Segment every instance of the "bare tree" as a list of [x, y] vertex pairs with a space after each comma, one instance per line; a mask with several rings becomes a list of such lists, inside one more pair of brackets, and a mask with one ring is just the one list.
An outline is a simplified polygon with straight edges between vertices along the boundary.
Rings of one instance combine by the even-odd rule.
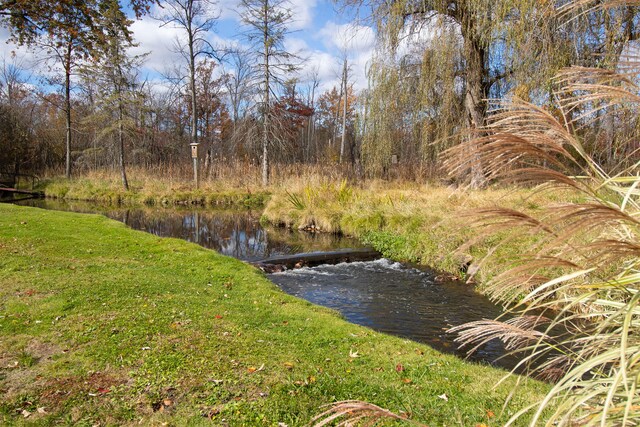
[[231, 108], [234, 135], [236, 131], [238, 122], [244, 115], [248, 101], [254, 93], [254, 85], [256, 77], [255, 69], [254, 65], [250, 62], [249, 52], [243, 50], [235, 49], [229, 53], [227, 60], [228, 68], [223, 68], [226, 78], [224, 82]]
[[270, 122], [271, 112], [271, 96], [275, 84], [282, 81], [282, 76], [295, 71], [298, 66], [293, 62], [299, 60], [296, 55], [284, 49], [284, 40], [288, 32], [287, 26], [291, 21], [293, 15], [287, 0], [241, 0], [241, 15], [243, 23], [249, 28], [246, 35], [253, 48], [253, 52], [258, 59], [256, 68], [262, 80], [262, 106], [261, 110], [263, 130], [262, 141], [262, 182], [264, 186], [268, 185], [270, 172], [268, 157], [270, 143], [272, 135], [272, 127]]
[[177, 51], [184, 58], [188, 65], [188, 83], [190, 95], [191, 109], [190, 114], [191, 120], [190, 143], [198, 143], [198, 114], [196, 77], [197, 59], [202, 56], [209, 57], [217, 57], [217, 51], [206, 37], [213, 28], [220, 14], [216, 10], [217, 2], [213, 0], [167, 0], [163, 3], [164, 13], [156, 17], [166, 25], [172, 25], [184, 31], [186, 38], [177, 40]]
[[[343, 66], [341, 84], [342, 88], [341, 91], [343, 95], [342, 116], [342, 131], [339, 162], [343, 163], [345, 154], [347, 139], [347, 116], [349, 100], [349, 94], [348, 79], [350, 68], [346, 51], [343, 54]], [[351, 159], [353, 157], [350, 155]], [[349, 151], [351, 152], [351, 148]]]

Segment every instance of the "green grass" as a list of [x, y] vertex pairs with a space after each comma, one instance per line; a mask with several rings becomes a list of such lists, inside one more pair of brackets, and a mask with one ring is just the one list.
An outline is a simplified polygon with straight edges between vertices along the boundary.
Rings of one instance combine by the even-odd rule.
[[[124, 225], [100, 216], [55, 212], [0, 204], [0, 425], [188, 425], [305, 425], [323, 404], [345, 399], [364, 399], [434, 426], [499, 425], [529, 400], [541, 397], [548, 387], [531, 379], [502, 414], [501, 408], [514, 383], [513, 377], [494, 391], [493, 386], [505, 373], [490, 367], [468, 363], [413, 342], [386, 336], [341, 320], [336, 313], [282, 293], [257, 270], [241, 262], [177, 239], [165, 239], [127, 229]], [[438, 397], [446, 393], [448, 401]]]

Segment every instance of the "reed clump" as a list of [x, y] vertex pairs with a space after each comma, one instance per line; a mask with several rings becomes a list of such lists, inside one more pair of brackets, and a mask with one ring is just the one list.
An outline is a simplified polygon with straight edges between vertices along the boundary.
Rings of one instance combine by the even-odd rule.
[[[640, 110], [639, 57], [630, 53], [617, 64], [617, 71], [576, 67], [565, 69], [556, 78], [558, 102], [553, 111], [516, 99], [497, 110], [482, 135], [449, 152], [448, 163], [454, 173], [463, 174], [478, 163], [482, 164], [489, 178], [518, 183], [537, 183], [541, 192], [568, 188], [582, 195], [580, 202], [547, 203], [535, 214], [504, 208], [478, 210], [474, 219], [482, 235], [502, 234], [496, 245], [507, 243], [516, 236], [528, 235], [536, 239], [538, 244], [524, 248], [517, 259], [506, 262], [489, 256], [487, 261], [503, 269], [484, 287], [491, 299], [509, 308], [504, 318], [471, 323], [455, 328], [459, 343], [474, 349], [482, 343], [495, 338], [502, 340], [512, 352], [521, 356], [520, 367], [555, 384], [548, 394], [511, 418], [509, 425], [529, 410], [532, 415], [530, 425], [607, 425], [634, 426], [640, 424], [640, 279], [640, 158], [637, 151], [631, 156], [619, 159], [618, 166], [606, 171], [583, 147], [581, 135], [597, 116], [617, 123], [615, 144], [633, 148], [640, 136], [634, 119]], [[626, 1], [601, 2], [598, 7], [618, 6]], [[591, 3], [579, 1], [567, 7], [582, 7]], [[554, 407], [549, 416], [544, 414], [548, 407]], [[461, 156], [472, 151], [476, 156]]]
[[[476, 209], [472, 214], [475, 237], [465, 246], [493, 239], [482, 263], [494, 266], [496, 274], [484, 285], [484, 292], [508, 310], [497, 320], [486, 319], [453, 328], [450, 332], [458, 334], [457, 342], [473, 352], [481, 345], [495, 339], [503, 341], [507, 349], [521, 358], [517, 369], [553, 383], [548, 394], [512, 416], [505, 425], [513, 425], [527, 416], [529, 426], [636, 426], [640, 424], [640, 229], [640, 158], [638, 152], [626, 148], [637, 146], [638, 134], [637, 117], [640, 110], [639, 56], [628, 51], [616, 66], [616, 71], [576, 67], [565, 69], [555, 78], [557, 103], [548, 109], [516, 98], [499, 106], [490, 117], [489, 124], [469, 140], [447, 151], [446, 163], [453, 175], [462, 180], [480, 167], [488, 180], [528, 186], [536, 185], [538, 193], [556, 195], [568, 191], [579, 196], [572, 200], [549, 200], [528, 211], [508, 205]], [[582, 142], [582, 136], [594, 120], [608, 119], [616, 124], [615, 141], [609, 141], [610, 146], [623, 146], [632, 156], [619, 159], [617, 167], [607, 170], [589, 155]], [[320, 426], [326, 419], [362, 419], [363, 411], [348, 411], [350, 403], [339, 402], [318, 419]], [[388, 411], [364, 405], [367, 419], [394, 418]], [[612, 0], [597, 3], [597, 7], [632, 5], [638, 2]], [[577, 0], [564, 8], [581, 8], [595, 3], [588, 0]], [[516, 247], [517, 252], [504, 258], [503, 247]], [[512, 244], [523, 239], [531, 244]]]

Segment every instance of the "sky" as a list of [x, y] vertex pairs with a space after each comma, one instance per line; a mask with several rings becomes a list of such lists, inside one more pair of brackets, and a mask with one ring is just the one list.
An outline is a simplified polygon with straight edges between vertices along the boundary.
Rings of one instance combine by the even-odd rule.
[[[374, 28], [356, 24], [353, 18], [340, 13], [332, 0], [289, 0], [293, 15], [289, 28], [291, 32], [286, 38], [285, 47], [302, 58], [301, 68], [298, 73], [301, 84], [305, 84], [310, 74], [317, 71], [320, 81], [319, 93], [339, 84], [342, 69], [342, 59], [346, 50], [350, 68], [350, 80], [358, 90], [367, 87], [366, 70], [373, 54], [375, 39]], [[175, 38], [182, 34], [181, 29], [163, 25], [150, 16], [146, 16], [132, 24], [134, 36], [139, 45], [132, 53], [137, 54], [148, 53], [141, 75], [151, 80], [157, 80], [174, 64], [182, 59], [172, 50]], [[220, 16], [210, 40], [218, 45], [246, 45], [238, 7], [239, 0], [219, 0], [217, 6]], [[0, 43], [0, 54], [8, 59], [10, 52], [15, 51], [19, 58], [24, 58], [23, 63], [28, 64], [34, 60], [34, 54], [25, 49], [5, 43]], [[3, 28], [0, 32], [0, 40], [7, 41], [8, 31]]]

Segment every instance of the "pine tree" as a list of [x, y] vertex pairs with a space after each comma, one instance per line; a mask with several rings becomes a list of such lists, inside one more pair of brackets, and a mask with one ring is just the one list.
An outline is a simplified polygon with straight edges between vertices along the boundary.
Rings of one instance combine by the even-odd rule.
[[139, 103], [141, 95], [136, 86], [137, 69], [141, 64], [143, 57], [139, 56], [130, 56], [126, 51], [135, 45], [127, 38], [123, 28], [127, 28], [131, 23], [120, 8], [118, 0], [107, 0], [102, 5], [102, 12], [100, 42], [100, 49], [92, 64], [83, 69], [83, 75], [85, 79], [96, 87], [96, 112], [88, 119], [101, 122], [104, 126], [100, 136], [105, 137], [109, 136], [115, 138], [116, 148], [123, 187], [127, 191], [129, 187], [126, 171], [125, 142], [126, 134], [136, 128], [130, 112]]

